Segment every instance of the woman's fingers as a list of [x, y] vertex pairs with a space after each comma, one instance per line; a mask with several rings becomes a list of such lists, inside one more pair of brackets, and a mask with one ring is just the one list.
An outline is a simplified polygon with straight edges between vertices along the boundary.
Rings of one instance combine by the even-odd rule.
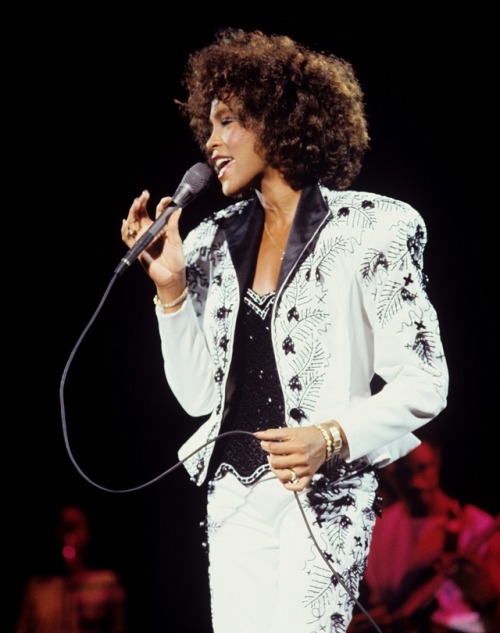
[[266, 442], [262, 442], [263, 447], [268, 453], [268, 462], [271, 470], [274, 474], [286, 488], [297, 491], [302, 490], [310, 482], [311, 478], [307, 464], [303, 462], [303, 458], [300, 454], [290, 453], [280, 453], [274, 452], [278, 442]]
[[156, 207], [155, 219], [157, 219], [166, 210], [172, 199], [171, 197], [163, 197], [159, 202]]
[[121, 229], [121, 237], [125, 244], [130, 247], [134, 242], [137, 237], [137, 232], [131, 228], [131, 226], [127, 220], [123, 218]]
[[300, 467], [275, 469], [271, 465], [271, 470], [284, 486], [293, 490], [301, 490], [305, 488], [311, 480], [311, 476], [307, 474], [302, 474], [302, 470]]
[[269, 429], [255, 433], [254, 436], [261, 441], [261, 448], [268, 453], [268, 460], [272, 471], [280, 480], [285, 485], [291, 489], [298, 490], [302, 489], [310, 482], [312, 477], [324, 462], [325, 449], [323, 436], [313, 425], [304, 427]]
[[134, 242], [148, 227], [151, 223], [147, 210], [147, 203], [149, 199], [149, 191], [143, 191], [140, 196], [135, 198], [131, 205], [126, 219], [122, 221], [121, 234], [122, 240], [130, 247]]

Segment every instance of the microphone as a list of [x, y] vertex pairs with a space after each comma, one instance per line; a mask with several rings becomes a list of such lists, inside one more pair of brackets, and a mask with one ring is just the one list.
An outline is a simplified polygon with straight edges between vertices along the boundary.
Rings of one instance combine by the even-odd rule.
[[183, 208], [193, 200], [204, 190], [208, 187], [210, 180], [213, 175], [212, 169], [205, 163], [199, 162], [192, 166], [185, 174], [174, 194], [170, 204], [139, 239], [134, 244], [120, 261], [113, 274], [118, 276], [128, 269], [135, 260], [160, 232], [164, 227], [168, 219], [173, 212], [183, 206]]

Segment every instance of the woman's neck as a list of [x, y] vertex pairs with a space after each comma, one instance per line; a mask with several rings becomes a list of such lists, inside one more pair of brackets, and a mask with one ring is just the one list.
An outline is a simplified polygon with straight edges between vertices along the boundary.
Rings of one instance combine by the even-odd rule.
[[262, 180], [260, 188], [255, 190], [257, 196], [265, 212], [265, 216], [268, 228], [274, 227], [277, 230], [291, 225], [294, 217], [301, 194], [301, 190], [296, 191], [285, 181], [280, 173], [274, 170]]

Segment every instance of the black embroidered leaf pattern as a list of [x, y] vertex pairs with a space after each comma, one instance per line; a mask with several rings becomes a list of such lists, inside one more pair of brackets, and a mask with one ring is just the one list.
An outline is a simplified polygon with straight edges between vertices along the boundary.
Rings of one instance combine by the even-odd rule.
[[389, 321], [402, 309], [404, 302], [413, 301], [416, 295], [409, 293], [405, 286], [395, 281], [392, 281], [385, 284], [381, 293], [377, 308], [377, 316], [382, 326], [386, 326]]
[[433, 334], [424, 330], [417, 333], [413, 347], [413, 349], [421, 360], [427, 363], [431, 363], [435, 355], [434, 353]]
[[425, 287], [427, 280], [427, 276], [423, 273], [422, 262], [423, 248], [425, 244], [425, 235], [422, 226], [418, 223], [414, 228], [414, 232], [409, 235], [409, 226], [405, 223], [400, 222], [395, 231], [396, 237], [391, 245], [388, 254], [391, 269], [396, 270], [412, 270], [416, 271], [417, 279], [421, 287]]
[[373, 249], [368, 249], [362, 263], [360, 272], [363, 279], [367, 283], [371, 281], [380, 269], [387, 271], [388, 267], [388, 260], [384, 253], [372, 248]]
[[332, 582], [332, 573], [323, 565], [314, 565], [311, 570], [309, 587], [303, 599], [303, 604], [319, 615], [331, 608], [331, 601], [330, 590]]
[[[315, 410], [324, 380], [324, 368], [328, 361], [321, 338], [323, 333], [329, 326], [329, 314], [325, 311], [322, 299], [325, 293], [324, 283], [328, 280], [336, 255], [346, 247], [341, 240], [330, 240], [330, 248], [325, 247], [313, 257], [309, 257], [303, 264], [300, 272], [291, 279], [284, 302], [278, 309], [294, 317], [285, 320], [281, 319], [282, 330], [276, 334], [287, 356], [293, 378], [288, 383], [287, 401], [289, 410], [293, 409], [304, 411], [305, 419]], [[314, 283], [315, 291], [319, 299], [312, 308], [310, 300], [311, 292], [310, 283]], [[316, 271], [312, 280], [309, 272], [312, 270]]]
[[325, 199], [332, 210], [334, 221], [337, 223], [345, 222], [348, 226], [355, 228], [369, 228], [374, 226], [376, 220], [375, 215], [374, 203], [370, 200], [366, 198], [366, 194], [361, 193], [353, 197], [351, 192], [327, 192]]

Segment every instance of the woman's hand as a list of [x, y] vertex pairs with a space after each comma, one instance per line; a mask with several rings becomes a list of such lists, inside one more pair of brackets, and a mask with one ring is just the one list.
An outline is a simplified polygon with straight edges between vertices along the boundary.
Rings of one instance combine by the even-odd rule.
[[[159, 296], [163, 303], [169, 302], [179, 295], [185, 287], [185, 260], [179, 228], [179, 220], [181, 213], [181, 208], [172, 213], [167, 222], [164, 230], [160, 232], [146, 249], [138, 256], [139, 260], [157, 287]], [[141, 195], [134, 200], [131, 206], [126, 220], [122, 220], [121, 237], [127, 247], [131, 248], [135, 242], [153, 223], [147, 210], [147, 204], [150, 198], [149, 191], [143, 191]], [[166, 197], [161, 199], [156, 208], [156, 219], [162, 214], [171, 202], [172, 197]]]
[[315, 426], [305, 426], [303, 427], [293, 427], [270, 429], [254, 433], [255, 437], [261, 441], [261, 448], [269, 454], [268, 459], [271, 470], [282, 483], [290, 490], [299, 491], [304, 489], [310, 482], [313, 476], [324, 463], [326, 456], [326, 444], [322, 432]]

